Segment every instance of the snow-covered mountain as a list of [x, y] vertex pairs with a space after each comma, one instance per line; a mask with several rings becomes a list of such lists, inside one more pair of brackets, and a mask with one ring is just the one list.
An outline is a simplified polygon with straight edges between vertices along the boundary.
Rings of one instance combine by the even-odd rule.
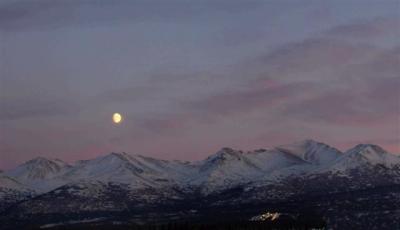
[[[0, 174], [0, 210], [22, 200], [26, 200], [12, 208], [13, 212], [23, 216], [35, 214], [98, 212], [125, 212], [145, 208], [173, 207], [172, 210], [190, 204], [194, 206], [246, 204], [257, 204], [261, 202], [279, 202], [313, 194], [333, 194], [400, 185], [400, 158], [387, 152], [377, 145], [361, 144], [343, 153], [338, 150], [323, 143], [311, 140], [306, 140], [293, 144], [280, 146], [267, 150], [263, 149], [246, 152], [229, 148], [224, 148], [199, 162], [164, 161], [135, 154], [119, 153], [112, 153], [89, 160], [79, 161], [73, 164], [68, 164], [60, 160], [37, 158], [27, 162], [13, 169]], [[35, 195], [41, 195], [31, 199]]]
[[116, 182], [129, 185], [134, 188], [141, 187], [159, 187], [165, 185], [169, 185], [178, 183], [184, 179], [188, 174], [192, 174], [193, 166], [177, 161], [169, 161], [159, 160], [139, 155], [132, 155], [125, 153], [110, 153], [110, 154], [86, 161], [80, 162], [61, 176], [68, 181], [95, 180], [105, 182]]
[[347, 151], [333, 163], [331, 170], [348, 170], [361, 167], [372, 167], [377, 165], [381, 165], [386, 167], [391, 168], [397, 165], [400, 165], [400, 158], [394, 155], [387, 152], [379, 146], [370, 144], [360, 144]]
[[0, 174], [0, 212], [4, 209], [10, 205], [25, 199], [34, 195], [34, 191], [30, 189], [16, 180], [3, 174]]
[[2, 188], [6, 188], [10, 189], [19, 190], [27, 189], [28, 188], [16, 180], [8, 176], [1, 174], [0, 175], [0, 187]]
[[6, 174], [19, 180], [23, 181], [34, 180], [49, 179], [53, 177], [66, 168], [70, 167], [68, 164], [58, 159], [49, 159], [42, 157], [37, 157], [19, 166], [14, 169], [7, 171]]
[[203, 191], [207, 193], [234, 187], [243, 184], [258, 180], [258, 178], [262, 178], [266, 175], [271, 175], [275, 172], [293, 166], [306, 164], [306, 162], [296, 156], [274, 150], [260, 150], [245, 152], [238, 150], [234, 150], [230, 148], [224, 148], [210, 156], [199, 164], [198, 171], [194, 177], [192, 177], [191, 184], [202, 187]]
[[5, 172], [4, 174], [14, 179], [28, 187], [33, 190], [40, 192], [44, 192], [48, 191], [65, 183], [64, 181], [58, 181], [57, 177], [72, 167], [68, 164], [58, 159], [49, 159], [42, 157], [38, 157], [24, 163], [20, 165], [15, 168]]
[[370, 166], [381, 165], [390, 168], [400, 165], [400, 158], [387, 152], [377, 145], [361, 144], [343, 153], [338, 150], [323, 143], [311, 140], [306, 140], [292, 144], [279, 146], [268, 150], [263, 149], [245, 152], [228, 148], [224, 148], [200, 162], [191, 163], [187, 162], [159, 160], [135, 154], [119, 153], [113, 153], [90, 160], [80, 161], [71, 165], [57, 159], [48, 159], [39, 157], [29, 161], [13, 169], [2, 173], [15, 181], [40, 193], [48, 191], [67, 184], [80, 183], [84, 181], [98, 181], [106, 183], [110, 182], [129, 185], [131, 189], [168, 187], [195, 188], [201, 188], [205, 193], [231, 188], [236, 186], [255, 182], [262, 184], [266, 182], [273, 183], [284, 178], [294, 175], [317, 174], [315, 173], [342, 171]]
[[314, 164], [323, 165], [331, 162], [337, 159], [337, 158], [343, 154], [338, 150], [332, 147], [322, 143], [311, 140], [306, 140], [289, 145], [280, 146], [275, 149], [284, 153], [291, 154], [300, 158], [309, 163]]

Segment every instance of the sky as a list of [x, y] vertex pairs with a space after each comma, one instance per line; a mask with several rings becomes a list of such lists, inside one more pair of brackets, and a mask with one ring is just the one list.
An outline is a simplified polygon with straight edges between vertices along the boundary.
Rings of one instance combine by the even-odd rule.
[[[0, 169], [7, 169], [37, 156], [63, 159], [69, 162], [121, 151], [164, 159], [200, 160], [224, 147], [229, 147], [247, 150], [272, 147], [305, 139], [314, 139], [336, 147], [343, 151], [359, 143], [374, 143], [393, 153], [400, 153], [400, 0], [340, 0], [336, 1], [234, 0], [41, 0], [1, 0], [0, 5]], [[117, 125], [110, 119], [115, 111], [125, 116], [123, 122]]]

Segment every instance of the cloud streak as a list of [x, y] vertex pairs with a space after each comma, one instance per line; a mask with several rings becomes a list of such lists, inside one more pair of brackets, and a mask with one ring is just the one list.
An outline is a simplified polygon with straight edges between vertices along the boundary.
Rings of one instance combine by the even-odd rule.
[[195, 3], [186, 1], [174, 0], [166, 2], [158, 0], [154, 1], [135, 0], [131, 1], [121, 0], [112, 2], [105, 0], [82, 0], [78, 1], [60, 0], [55, 1], [49, 0], [24, 0], [20, 1], [4, 1], [0, 6], [0, 28], [7, 31], [11, 31], [31, 29], [56, 29], [62, 27], [93, 26], [101, 24], [130, 23], [141, 23], [147, 21], [167, 21], [186, 20], [195, 17], [202, 17], [207, 14], [235, 13], [250, 10], [260, 5], [262, 1], [255, 1], [248, 3], [244, 3], [241, 1], [204, 1]]
[[80, 112], [80, 107], [76, 103], [70, 102], [63, 100], [51, 100], [53, 99], [38, 100], [30, 98], [25, 98], [17, 100], [3, 99], [0, 102], [0, 120], [4, 121], [11, 120], [16, 120], [28, 118], [50, 117], [53, 116], [67, 116], [76, 113]]

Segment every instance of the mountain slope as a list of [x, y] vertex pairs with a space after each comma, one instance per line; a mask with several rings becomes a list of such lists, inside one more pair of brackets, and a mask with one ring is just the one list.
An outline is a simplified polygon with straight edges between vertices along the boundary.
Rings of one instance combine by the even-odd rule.
[[303, 140], [305, 141], [295, 143], [290, 145], [286, 145], [277, 147], [276, 149], [281, 152], [294, 155], [300, 158], [309, 163], [319, 165], [326, 164], [333, 161], [342, 155], [340, 151], [334, 148], [322, 143], [311, 140]]
[[19, 166], [14, 169], [7, 171], [4, 174], [31, 188], [33, 190], [40, 192], [46, 192], [63, 184], [67, 182], [58, 179], [58, 177], [72, 167], [68, 164], [58, 159], [48, 159], [43, 157], [39, 157], [26, 162]]
[[[206, 218], [210, 210], [218, 210], [222, 213], [229, 212], [243, 213], [242, 207], [252, 213], [266, 207], [296, 214], [305, 208], [323, 214], [330, 224], [343, 226], [347, 216], [364, 215], [373, 220], [389, 221], [386, 217], [372, 218], [383, 209], [391, 218], [400, 212], [400, 193], [391, 189], [400, 187], [400, 158], [387, 152], [378, 146], [365, 144], [359, 145], [343, 153], [325, 144], [310, 140], [294, 144], [282, 146], [268, 150], [258, 150], [247, 152], [224, 148], [200, 162], [188, 163], [160, 160], [142, 156], [123, 153], [113, 153], [90, 160], [81, 161], [71, 165], [40, 160], [34, 160], [0, 175], [0, 190], [3, 183], [7, 187], [7, 199], [13, 201], [5, 206], [24, 200], [0, 215], [0, 221], [25, 221], [29, 223], [40, 220], [46, 223], [45, 218], [56, 217], [62, 219], [73, 215], [79, 217], [99, 217], [100, 213], [113, 218], [132, 217], [136, 220], [153, 222], [197, 217]], [[33, 198], [20, 191], [28, 191], [27, 186], [31, 188], [46, 187], [50, 189]], [[362, 212], [348, 207], [363, 207]], [[0, 204], [6, 200], [0, 196]], [[375, 222], [364, 226], [375, 226]], [[22, 183], [31, 181], [37, 184]], [[353, 213], [345, 213], [350, 209]]]
[[243, 184], [256, 181], [265, 176], [265, 175], [269, 175], [276, 171], [292, 166], [306, 164], [303, 160], [297, 158], [291, 155], [276, 151], [259, 150], [245, 153], [241, 151], [235, 150], [228, 148], [224, 148], [201, 162], [200, 161], [198, 172], [192, 179], [191, 184], [195, 186], [201, 186], [204, 193], [212, 192], [216, 190], [220, 190], [234, 187]]
[[387, 152], [383, 149], [377, 145], [365, 144], [360, 144], [345, 152], [343, 156], [339, 158], [335, 165], [341, 165], [345, 168], [352, 168], [368, 164], [369, 165], [375, 165], [380, 164], [385, 166], [390, 167], [400, 164], [400, 158], [394, 155]]
[[261, 169], [251, 161], [240, 151], [236, 151], [232, 149], [228, 148], [223, 148], [215, 154], [209, 157], [200, 163], [198, 170], [198, 174], [196, 174], [191, 182], [192, 185], [197, 186], [201, 186], [204, 192], [208, 192], [233, 186], [239, 184], [244, 181], [246, 181], [249, 177], [253, 177], [261, 173]]
[[13, 204], [25, 199], [26, 199], [34, 195], [34, 192], [24, 185], [14, 179], [7, 176], [3, 174], [0, 174], [0, 212]]
[[14, 169], [7, 171], [6, 174], [21, 181], [39, 180], [44, 179], [49, 179], [53, 177], [62, 171], [70, 166], [66, 163], [60, 160], [56, 159], [49, 159], [42, 157], [38, 157], [27, 162], [21, 165]]
[[0, 187], [14, 189], [20, 190], [25, 188], [26, 187], [14, 179], [9, 177], [5, 175], [0, 174]]
[[105, 182], [116, 182], [130, 185], [132, 187], [156, 187], [175, 184], [184, 178], [186, 174], [190, 174], [192, 168], [190, 165], [175, 161], [164, 161], [138, 155], [130, 155], [126, 153], [113, 153], [90, 160], [78, 163], [63, 175], [62, 177], [70, 181], [91, 180], [95, 180]]

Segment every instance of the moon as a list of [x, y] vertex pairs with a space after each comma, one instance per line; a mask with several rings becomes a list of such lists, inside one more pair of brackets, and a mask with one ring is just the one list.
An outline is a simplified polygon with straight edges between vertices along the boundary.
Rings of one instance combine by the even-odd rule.
[[116, 124], [118, 124], [122, 122], [122, 115], [119, 113], [114, 113], [112, 117], [113, 122]]

